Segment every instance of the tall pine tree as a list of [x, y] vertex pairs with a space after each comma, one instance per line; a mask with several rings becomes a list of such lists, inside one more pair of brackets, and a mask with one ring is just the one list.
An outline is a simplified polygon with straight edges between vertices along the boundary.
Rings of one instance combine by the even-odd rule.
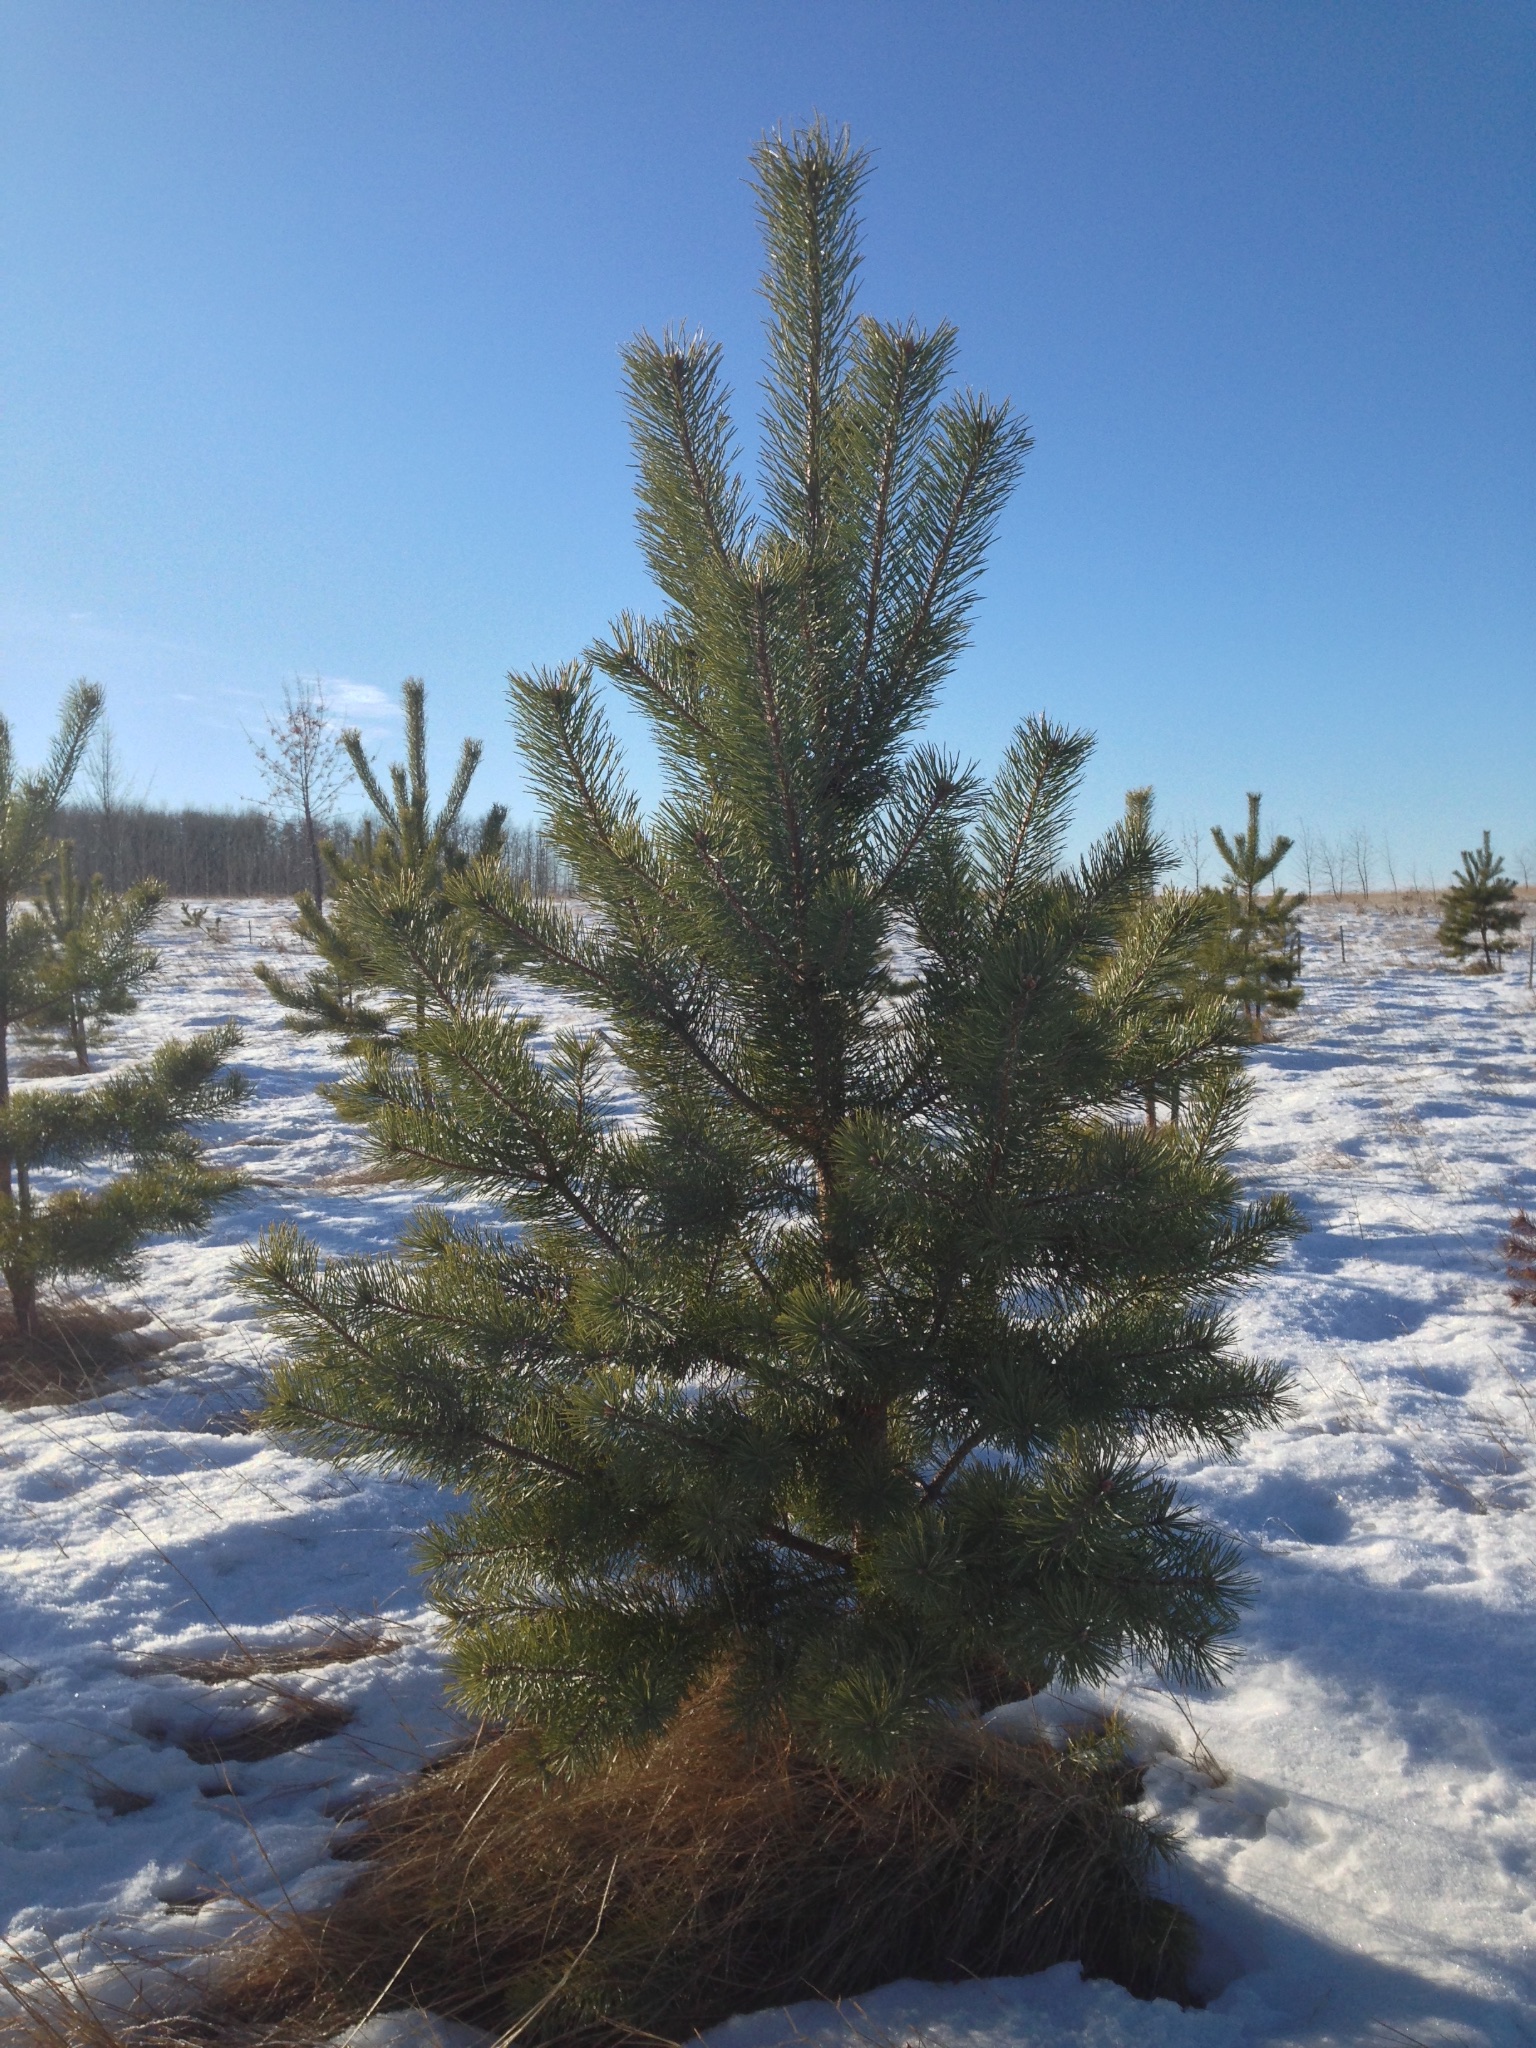
[[1490, 833], [1485, 831], [1479, 849], [1463, 850], [1461, 867], [1453, 873], [1451, 886], [1441, 898], [1442, 919], [1438, 930], [1439, 946], [1457, 960], [1472, 960], [1476, 972], [1494, 973], [1501, 969], [1503, 955], [1512, 950], [1524, 914], [1516, 906], [1516, 889], [1513, 880], [1504, 874], [1502, 857], [1492, 855]]
[[[724, 1672], [742, 1718], [781, 1712], [818, 1752], [855, 1774], [892, 1770], [960, 1699], [991, 1700], [1142, 1657], [1186, 1680], [1217, 1672], [1242, 1588], [1235, 1549], [1183, 1504], [1155, 1461], [1181, 1445], [1230, 1451], [1282, 1401], [1278, 1371], [1233, 1353], [1226, 1301], [1293, 1228], [1283, 1200], [1244, 1205], [1226, 1161], [1244, 1102], [1225, 1000], [1171, 1012], [1161, 992], [1205, 912], [1191, 897], [1153, 889], [1167, 855], [1132, 816], [1070, 866], [1062, 849], [1088, 741], [1039, 719], [1020, 729], [991, 788], [915, 735], [960, 650], [986, 544], [1030, 442], [1009, 408], [950, 385], [956, 336], [857, 315], [859, 153], [824, 127], [763, 142], [754, 162], [767, 261], [768, 369], [757, 504], [739, 467], [718, 349], [697, 334], [640, 335], [625, 355], [645, 556], [665, 603], [657, 619], [622, 616], [584, 662], [512, 677], [513, 715], [555, 847], [575, 875], [583, 909], [537, 901], [492, 860], [445, 877], [458, 916], [442, 921], [408, 876], [365, 876], [371, 946], [391, 988], [426, 990], [422, 1021], [367, 1049], [346, 1090], [380, 1157], [432, 1187], [493, 1197], [515, 1228], [475, 1228], [426, 1207], [394, 1258], [329, 1262], [291, 1229], [268, 1234], [248, 1273], [286, 1341], [271, 1419], [319, 1451], [436, 1476], [470, 1500], [430, 1541], [467, 1701], [541, 1728], [550, 1761], [576, 1767], [662, 1729], [695, 1687]], [[646, 818], [599, 700], [599, 672], [635, 704], [658, 743], [666, 794]], [[603, 1013], [603, 1028], [542, 1030], [497, 979], [525, 971]], [[1145, 1127], [1148, 1078], [1179, 1074], [1179, 1123]]]

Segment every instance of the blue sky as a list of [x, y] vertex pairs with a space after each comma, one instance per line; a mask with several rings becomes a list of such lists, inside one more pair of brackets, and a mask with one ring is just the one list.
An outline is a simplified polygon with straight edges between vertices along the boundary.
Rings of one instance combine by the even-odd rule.
[[35, 754], [62, 686], [82, 672], [102, 680], [128, 769], [156, 801], [232, 802], [257, 788], [244, 735], [294, 674], [319, 674], [387, 750], [392, 692], [406, 673], [423, 674], [443, 760], [466, 730], [488, 743], [480, 791], [527, 810], [501, 699], [506, 669], [569, 655], [649, 590], [635, 550], [616, 351], [633, 329], [685, 318], [719, 336], [749, 416], [760, 352], [747, 150], [764, 127], [823, 111], [876, 153], [866, 211], [865, 303], [876, 313], [958, 323], [964, 376], [1028, 413], [1038, 445], [1000, 532], [971, 643], [934, 723], [937, 735], [990, 764], [1019, 715], [1040, 708], [1099, 733], [1083, 822], [1105, 822], [1129, 784], [1152, 781], [1169, 830], [1241, 822], [1244, 791], [1258, 787], [1276, 826], [1372, 835], [1404, 873], [1437, 874], [1487, 825], [1507, 850], [1536, 845], [1533, 311], [1536, 307], [1536, 9], [1484, 0], [1097, 0], [1093, 2], [788, 0], [431, 0], [5, 0], [0, 7], [0, 704]]

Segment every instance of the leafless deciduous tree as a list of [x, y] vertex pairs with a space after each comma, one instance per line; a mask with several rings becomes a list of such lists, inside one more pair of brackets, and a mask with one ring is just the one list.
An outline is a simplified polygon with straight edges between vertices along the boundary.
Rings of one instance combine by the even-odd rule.
[[1314, 893], [1315, 871], [1319, 863], [1319, 842], [1310, 826], [1303, 822], [1300, 833], [1300, 851], [1306, 892], [1309, 897]]
[[1396, 875], [1389, 840], [1383, 840], [1383, 861], [1388, 873], [1389, 883], [1393, 896], [1399, 910], [1402, 908], [1401, 894]]
[[1205, 845], [1205, 834], [1199, 826], [1187, 821], [1181, 830], [1180, 839], [1181, 850], [1191, 869], [1194, 887], [1198, 890], [1203, 884], [1203, 869], [1206, 856]]
[[1343, 848], [1324, 838], [1319, 838], [1317, 845], [1317, 856], [1327, 880], [1331, 895], [1337, 899], [1344, 894], [1345, 869]]
[[1369, 834], [1362, 828], [1357, 827], [1351, 833], [1347, 849], [1347, 866], [1353, 870], [1361, 894], [1367, 898], [1370, 893], [1370, 874], [1374, 850]]
[[338, 733], [332, 728], [323, 683], [319, 678], [299, 678], [284, 687], [282, 715], [267, 717], [268, 742], [251, 742], [264, 782], [275, 809], [300, 821], [308, 855], [312, 894], [318, 907], [323, 907], [324, 875], [319, 833], [346, 779], [346, 763]]
[[123, 777], [111, 727], [103, 720], [98, 727], [94, 742], [84, 764], [83, 780], [99, 818], [100, 870], [109, 889], [115, 892], [122, 886], [120, 848], [122, 812], [135, 800]]

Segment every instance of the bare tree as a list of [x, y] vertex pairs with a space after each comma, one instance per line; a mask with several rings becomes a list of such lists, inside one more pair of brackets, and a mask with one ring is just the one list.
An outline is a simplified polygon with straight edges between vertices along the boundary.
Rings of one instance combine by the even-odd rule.
[[1388, 873], [1390, 886], [1398, 909], [1402, 909], [1402, 900], [1391, 853], [1390, 840], [1384, 840], [1383, 851], [1383, 859]]
[[268, 793], [276, 809], [300, 820], [308, 853], [312, 894], [317, 907], [323, 908], [324, 873], [320, 850], [320, 828], [346, 779], [346, 763], [339, 736], [332, 727], [322, 679], [299, 678], [284, 687], [282, 715], [267, 717], [268, 744], [251, 742]]
[[1345, 875], [1343, 848], [1324, 838], [1320, 838], [1317, 845], [1318, 858], [1328, 881], [1330, 893], [1337, 899], [1343, 896]]
[[1362, 896], [1368, 899], [1370, 894], [1370, 871], [1373, 853], [1372, 843], [1368, 833], [1362, 828], [1356, 827], [1351, 834], [1347, 849], [1347, 864], [1353, 868]]
[[102, 862], [101, 869], [108, 889], [115, 892], [120, 888], [120, 829], [122, 810], [134, 800], [123, 778], [111, 727], [103, 720], [98, 727], [94, 742], [84, 764], [84, 782], [98, 814]]
[[1536, 865], [1536, 841], [1530, 841], [1520, 848], [1515, 857], [1521, 872], [1523, 885], [1527, 887], [1531, 886], [1532, 870]]
[[1205, 836], [1201, 828], [1186, 821], [1180, 833], [1180, 846], [1192, 872], [1194, 887], [1198, 890], [1203, 886], [1203, 869], [1205, 858]]
[[1310, 826], [1303, 822], [1301, 828], [1300, 849], [1306, 892], [1309, 897], [1314, 893], [1314, 871], [1319, 862], [1319, 851], [1318, 842]]

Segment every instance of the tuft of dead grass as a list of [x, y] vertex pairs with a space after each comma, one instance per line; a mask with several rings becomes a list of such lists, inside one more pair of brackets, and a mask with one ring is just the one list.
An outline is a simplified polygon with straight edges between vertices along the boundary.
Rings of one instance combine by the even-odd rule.
[[852, 1783], [801, 1752], [782, 1728], [749, 1740], [734, 1729], [718, 1688], [694, 1703], [655, 1746], [575, 1783], [547, 1778], [530, 1739], [515, 1733], [479, 1744], [376, 1806], [346, 1848], [369, 1867], [333, 1908], [277, 1924], [234, 1959], [204, 2017], [214, 2029], [316, 2041], [378, 2006], [416, 2005], [480, 2024], [533, 2048], [628, 2048], [680, 2041], [731, 2014], [812, 1996], [849, 1997], [902, 1975], [939, 1979], [1033, 1971], [1071, 1958], [1143, 1995], [1180, 1995], [1191, 1951], [1189, 1922], [1148, 1887], [1168, 1840], [1125, 1804], [1136, 1793], [1112, 1744], [1058, 1753], [1016, 1746], [964, 1726], [905, 1776], [882, 1784]]
[[1536, 1306], [1536, 1224], [1522, 1207], [1511, 1219], [1503, 1246], [1509, 1285], [1509, 1299], [1516, 1306]]
[[125, 1379], [145, 1375], [158, 1355], [187, 1340], [192, 1332], [167, 1328], [147, 1311], [66, 1298], [40, 1307], [40, 1332], [32, 1337], [20, 1335], [9, 1306], [0, 1311], [0, 1407], [12, 1409], [90, 1399]]
[[355, 1718], [351, 1708], [339, 1703], [276, 1691], [255, 1715], [246, 1711], [215, 1714], [197, 1733], [177, 1738], [178, 1745], [196, 1765], [218, 1765], [261, 1762], [336, 1735]]
[[134, 1676], [176, 1675], [208, 1686], [281, 1675], [358, 1661], [398, 1649], [399, 1641], [375, 1627], [341, 1625], [310, 1641], [251, 1648], [241, 1644], [212, 1656], [158, 1655], [136, 1661], [128, 1667]]
[[16, 1063], [14, 1070], [19, 1079], [42, 1079], [76, 1077], [83, 1071], [73, 1054], [45, 1050], [23, 1055]]

